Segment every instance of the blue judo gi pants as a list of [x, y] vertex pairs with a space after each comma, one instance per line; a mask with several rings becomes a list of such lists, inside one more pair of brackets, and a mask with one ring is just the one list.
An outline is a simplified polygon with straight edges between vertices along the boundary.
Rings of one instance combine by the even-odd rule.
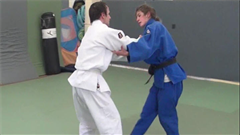
[[178, 100], [181, 95], [183, 89], [183, 85], [182, 82], [176, 83], [178, 84], [174, 84], [171, 82], [167, 82], [169, 83], [164, 83], [164, 85], [163, 89], [157, 88], [157, 87], [153, 85], [150, 90], [150, 92], [144, 106], [140, 117], [141, 117], [136, 124], [131, 134], [132, 135], [143, 135], [147, 130], [157, 115], [158, 115], [159, 119], [159, 120], [167, 135], [179, 135], [178, 123], [178, 119], [176, 107], [178, 102]]

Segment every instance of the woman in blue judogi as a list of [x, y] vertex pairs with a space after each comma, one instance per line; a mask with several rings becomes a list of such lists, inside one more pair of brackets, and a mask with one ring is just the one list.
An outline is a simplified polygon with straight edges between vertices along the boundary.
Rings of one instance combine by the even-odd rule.
[[179, 99], [181, 95], [183, 88], [182, 80], [186, 79], [186, 75], [184, 71], [178, 63], [177, 64], [176, 58], [178, 51], [172, 38], [170, 34], [163, 24], [159, 20], [154, 9], [146, 5], [142, 5], [136, 9], [136, 20], [141, 27], [145, 27], [144, 32], [141, 38], [136, 42], [127, 45], [127, 51], [123, 48], [119, 51], [114, 51], [114, 53], [118, 55], [127, 56], [130, 63], [139, 61], [144, 60], [148, 64], [150, 64], [149, 72], [153, 75], [154, 73], [154, 82], [150, 90], [149, 94], [142, 111], [141, 117], [136, 124], [131, 134], [134, 135], [143, 135], [147, 130], [157, 115], [159, 116], [159, 120], [162, 126], [168, 135], [179, 135], [178, 123], [178, 119], [176, 107]]

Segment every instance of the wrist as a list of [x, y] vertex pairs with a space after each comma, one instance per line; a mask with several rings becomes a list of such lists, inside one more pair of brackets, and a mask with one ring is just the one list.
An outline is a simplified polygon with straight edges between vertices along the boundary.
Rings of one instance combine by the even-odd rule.
[[128, 53], [127, 51], [126, 56], [129, 56], [129, 52]]

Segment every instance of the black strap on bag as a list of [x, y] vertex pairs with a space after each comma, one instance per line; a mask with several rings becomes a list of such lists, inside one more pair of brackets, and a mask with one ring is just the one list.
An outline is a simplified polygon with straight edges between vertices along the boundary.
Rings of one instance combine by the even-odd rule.
[[148, 67], [148, 72], [151, 76], [150, 77], [145, 84], [147, 84], [150, 80], [154, 74], [155, 70], [163, 68], [168, 66], [177, 62], [176, 58], [172, 58], [174, 59], [171, 59], [158, 65], [150, 65], [149, 69]]

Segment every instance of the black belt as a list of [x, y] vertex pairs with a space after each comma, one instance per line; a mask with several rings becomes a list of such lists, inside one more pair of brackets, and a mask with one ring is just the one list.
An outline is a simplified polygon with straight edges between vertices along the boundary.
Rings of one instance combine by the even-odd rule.
[[162, 63], [158, 65], [150, 65], [150, 67], [148, 69], [148, 73], [151, 75], [147, 82], [144, 84], [147, 84], [150, 80], [154, 74], [155, 70], [163, 68], [168, 66], [177, 62], [176, 58], [172, 58], [174, 59], [171, 59]]

